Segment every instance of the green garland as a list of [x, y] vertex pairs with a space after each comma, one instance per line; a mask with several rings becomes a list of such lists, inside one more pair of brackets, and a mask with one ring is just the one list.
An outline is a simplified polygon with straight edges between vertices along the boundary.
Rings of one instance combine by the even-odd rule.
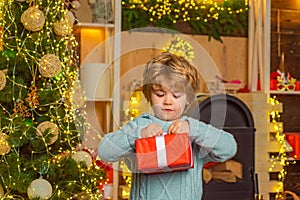
[[122, 0], [122, 30], [126, 31], [137, 28], [141, 28], [151, 26], [165, 28], [178, 31], [187, 34], [191, 34], [208, 35], [209, 41], [212, 37], [218, 41], [222, 42], [221, 36], [240, 36], [245, 37], [247, 36], [248, 22], [248, 5], [247, 0], [224, 0], [221, 4], [212, 0], [184, 0], [150, 0], [146, 1], [136, 0]]

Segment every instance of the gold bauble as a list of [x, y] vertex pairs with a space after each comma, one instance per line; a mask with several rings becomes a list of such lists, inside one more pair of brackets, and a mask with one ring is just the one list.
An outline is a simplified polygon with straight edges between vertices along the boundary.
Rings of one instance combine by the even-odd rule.
[[27, 30], [34, 31], [38, 31], [42, 29], [45, 23], [45, 17], [43, 12], [37, 8], [32, 6], [33, 7], [29, 7], [26, 11], [24, 11], [21, 16], [21, 21], [23, 25]]
[[[4, 35], [4, 30], [1, 26], [0, 28], [0, 51], [3, 51], [4, 41], [3, 39]], [[2, 18], [1, 11], [0, 13], [0, 20]]]
[[80, 81], [78, 80], [79, 81], [75, 81], [73, 87], [69, 88], [66, 93], [65, 102], [67, 105], [72, 106], [73, 106], [74, 109], [78, 109], [84, 106], [85, 104], [86, 99], [84, 90], [82, 89]]
[[75, 19], [73, 14], [71, 13], [73, 12], [68, 12], [65, 16], [65, 17], [61, 19], [61, 20], [54, 23], [54, 33], [57, 35], [63, 36], [71, 34], [73, 29], [73, 24]]
[[43, 136], [43, 134], [47, 129], [51, 129], [49, 130], [49, 134], [53, 134], [53, 136], [49, 142], [46, 144], [50, 145], [54, 143], [55, 143], [58, 138], [59, 130], [56, 124], [52, 122], [48, 121], [45, 121], [38, 125], [36, 132], [38, 134], [36, 135]]
[[5, 87], [6, 83], [6, 76], [4, 72], [0, 70], [0, 90], [1, 90]]
[[84, 151], [76, 151], [78, 152], [74, 152], [76, 153], [72, 155], [72, 159], [73, 159], [77, 162], [83, 162], [85, 163], [87, 167], [91, 167], [93, 162], [92, 163], [92, 158], [90, 154], [88, 152]]
[[1, 184], [0, 187], [0, 200], [3, 196], [4, 198], [5, 192], [4, 194], [4, 190]]
[[11, 148], [8, 143], [7, 140], [9, 136], [1, 131], [0, 132], [0, 155], [4, 155], [8, 153], [9, 152]]
[[33, 180], [27, 190], [27, 192], [29, 199], [33, 199], [37, 198], [43, 200], [50, 199], [52, 194], [52, 187], [50, 183], [47, 180], [40, 178], [38, 179]]
[[40, 72], [42, 76], [47, 77], [53, 77], [59, 74], [61, 70], [61, 63], [59, 59], [56, 55], [52, 54], [47, 54], [43, 56], [40, 61], [39, 64], [38, 69], [39, 67], [39, 72]]

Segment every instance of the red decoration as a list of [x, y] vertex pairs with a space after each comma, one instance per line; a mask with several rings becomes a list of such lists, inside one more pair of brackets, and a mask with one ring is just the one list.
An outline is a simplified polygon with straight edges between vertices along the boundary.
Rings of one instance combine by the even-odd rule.
[[270, 90], [277, 90], [278, 88], [278, 82], [276, 78], [276, 80], [272, 79], [270, 79]]
[[279, 73], [278, 72], [278, 71], [275, 71], [271, 73], [270, 78], [272, 80], [277, 80], [277, 77], [282, 75]]
[[270, 74], [270, 90], [277, 90], [277, 89], [278, 85], [277, 87], [278, 81], [278, 77], [281, 76], [281, 75], [278, 70], [273, 72]]
[[246, 93], [250, 92], [250, 91], [247, 84], [246, 83], [244, 87], [239, 89], [238, 92], [239, 93]]
[[203, 167], [204, 168], [206, 168], [206, 169], [214, 166], [219, 163], [217, 162], [210, 162], [206, 163]]
[[300, 91], [300, 81], [296, 81], [296, 91]]
[[186, 170], [193, 167], [193, 160], [191, 146], [188, 134], [184, 133], [180, 134], [168, 134], [160, 136], [138, 139], [135, 141], [136, 147], [136, 153], [138, 169], [144, 173], [160, 173], [173, 171]]
[[99, 187], [103, 192], [104, 190], [104, 184], [108, 184], [113, 183], [113, 168], [111, 164], [107, 163], [104, 161], [100, 160], [96, 160], [95, 162], [98, 167], [100, 167], [100, 168], [105, 170], [106, 174], [106, 178], [105, 180], [101, 180], [99, 183]]
[[289, 143], [293, 148], [293, 153], [292, 151], [291, 156], [295, 157], [296, 159], [300, 159], [300, 133], [296, 133], [292, 132], [290, 133], [286, 133], [286, 138]]

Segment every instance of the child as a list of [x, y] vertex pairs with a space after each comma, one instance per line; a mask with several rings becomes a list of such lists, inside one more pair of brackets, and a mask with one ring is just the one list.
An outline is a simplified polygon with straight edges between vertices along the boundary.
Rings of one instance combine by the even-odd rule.
[[[236, 143], [232, 135], [222, 130], [217, 129], [198, 120], [184, 115], [185, 111], [196, 98], [196, 93], [200, 88], [199, 80], [200, 75], [195, 67], [182, 57], [166, 52], [155, 57], [147, 63], [143, 76], [143, 91], [144, 95], [151, 105], [154, 115], [145, 113], [129, 122], [119, 130], [108, 134], [104, 136], [99, 145], [98, 152], [101, 158], [110, 162], [118, 161], [122, 158], [126, 158], [132, 173], [132, 184], [130, 196], [130, 200], [200, 200], [202, 196], [202, 166], [209, 161], [222, 162], [234, 156], [237, 149]], [[188, 170], [150, 175], [137, 172], [135, 160], [135, 140], [138, 138], [144, 138], [163, 134], [163, 132], [173, 134], [188, 133], [192, 145], [194, 160], [194, 168]]]

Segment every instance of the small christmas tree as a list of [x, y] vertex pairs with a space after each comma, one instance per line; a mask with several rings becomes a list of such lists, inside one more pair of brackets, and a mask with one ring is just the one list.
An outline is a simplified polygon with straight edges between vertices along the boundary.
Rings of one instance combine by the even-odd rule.
[[64, 0], [1, 0], [0, 5], [0, 134], [0, 198], [9, 199], [101, 199], [101, 194], [98, 182], [105, 178], [105, 172], [97, 167], [91, 151], [83, 147], [82, 142], [83, 134], [87, 132], [89, 127], [85, 120], [84, 104], [85, 100], [78, 78], [78, 68], [77, 44], [72, 29], [74, 22], [74, 15], [68, 10], [69, 6]]

